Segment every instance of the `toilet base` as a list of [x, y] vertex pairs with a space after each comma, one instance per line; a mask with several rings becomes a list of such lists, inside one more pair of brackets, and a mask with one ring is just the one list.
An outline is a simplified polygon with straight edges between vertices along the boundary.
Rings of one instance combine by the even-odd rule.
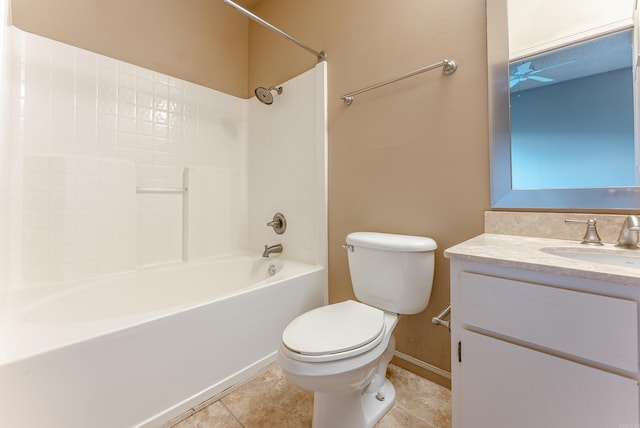
[[356, 391], [343, 394], [314, 392], [314, 408], [312, 428], [372, 428], [393, 406], [395, 402], [395, 390], [390, 381], [386, 379], [377, 392]]

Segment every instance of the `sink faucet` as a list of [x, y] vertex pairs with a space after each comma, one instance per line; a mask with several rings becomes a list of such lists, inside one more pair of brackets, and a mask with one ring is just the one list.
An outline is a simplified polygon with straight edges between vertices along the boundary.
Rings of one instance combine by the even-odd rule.
[[268, 258], [270, 254], [275, 253], [282, 253], [283, 249], [282, 245], [281, 244], [277, 244], [271, 246], [265, 245], [264, 250], [262, 257]]
[[616, 246], [625, 248], [632, 249], [638, 248], [639, 238], [638, 230], [640, 232], [640, 218], [636, 215], [629, 215], [625, 220], [622, 226], [618, 239], [618, 243]]

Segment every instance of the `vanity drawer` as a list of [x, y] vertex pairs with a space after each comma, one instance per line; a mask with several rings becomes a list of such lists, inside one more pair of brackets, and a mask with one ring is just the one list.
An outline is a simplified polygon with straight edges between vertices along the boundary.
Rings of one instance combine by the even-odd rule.
[[496, 277], [462, 271], [460, 279], [461, 306], [459, 315], [464, 328], [513, 339], [526, 345], [567, 355], [634, 373], [638, 373], [638, 324], [637, 303], [633, 301]]

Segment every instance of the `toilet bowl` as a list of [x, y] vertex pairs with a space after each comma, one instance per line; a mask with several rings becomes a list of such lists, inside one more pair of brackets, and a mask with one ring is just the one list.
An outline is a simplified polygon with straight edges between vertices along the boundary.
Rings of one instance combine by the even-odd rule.
[[350, 271], [355, 294], [359, 301], [350, 300], [317, 308], [301, 315], [291, 322], [284, 331], [278, 353], [278, 362], [290, 380], [303, 388], [314, 391], [313, 428], [371, 428], [395, 403], [395, 390], [386, 376], [386, 370], [395, 350], [393, 331], [398, 321], [398, 314], [412, 314], [421, 312], [427, 305], [430, 297], [433, 275], [433, 253], [437, 246], [431, 238], [366, 232], [348, 234], [346, 247], [348, 251]]
[[[285, 338], [290, 331], [286, 330], [278, 354], [278, 361], [283, 370], [292, 382], [305, 389], [314, 391], [314, 405], [313, 428], [372, 427], [395, 403], [395, 391], [391, 383], [385, 378], [387, 365], [393, 356], [395, 342], [392, 333], [398, 321], [398, 315], [381, 311], [380, 329], [364, 343], [355, 339], [350, 349], [336, 352], [336, 347], [331, 345], [339, 343], [343, 346], [345, 337], [354, 337], [354, 331], [337, 331], [334, 343], [323, 334], [316, 335], [319, 330], [310, 330], [306, 336], [309, 345], [320, 336], [325, 340], [327, 347], [325, 352], [320, 351], [320, 347], [315, 347], [317, 352], [311, 355], [290, 349]], [[338, 320], [345, 320], [350, 311], [355, 319], [362, 308], [377, 310], [361, 303], [352, 301], [347, 301], [315, 309], [314, 315], [327, 315], [327, 321], [336, 320], [336, 308], [342, 313]], [[304, 334], [304, 327], [298, 326], [298, 333]], [[294, 321], [303, 321], [308, 312]], [[326, 327], [318, 329], [327, 333]], [[360, 338], [369, 335], [370, 330]]]

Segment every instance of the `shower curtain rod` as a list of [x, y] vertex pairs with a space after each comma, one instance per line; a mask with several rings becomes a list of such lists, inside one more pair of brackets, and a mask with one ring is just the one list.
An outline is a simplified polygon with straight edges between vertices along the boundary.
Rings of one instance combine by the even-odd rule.
[[225, 3], [229, 5], [255, 21], [280, 35], [285, 38], [291, 41], [317, 57], [319, 62], [326, 60], [326, 53], [323, 51], [318, 52], [310, 47], [294, 38], [246, 9], [237, 4], [230, 0], [221, 0]]
[[427, 66], [392, 79], [387, 80], [383, 82], [369, 86], [365, 88], [343, 95], [340, 97], [346, 105], [352, 105], [354, 96], [389, 84], [436, 68], [443, 67], [443, 74], [448, 75], [453, 74], [457, 68], [457, 63], [453, 60], [444, 59], [444, 60], [438, 63]]

